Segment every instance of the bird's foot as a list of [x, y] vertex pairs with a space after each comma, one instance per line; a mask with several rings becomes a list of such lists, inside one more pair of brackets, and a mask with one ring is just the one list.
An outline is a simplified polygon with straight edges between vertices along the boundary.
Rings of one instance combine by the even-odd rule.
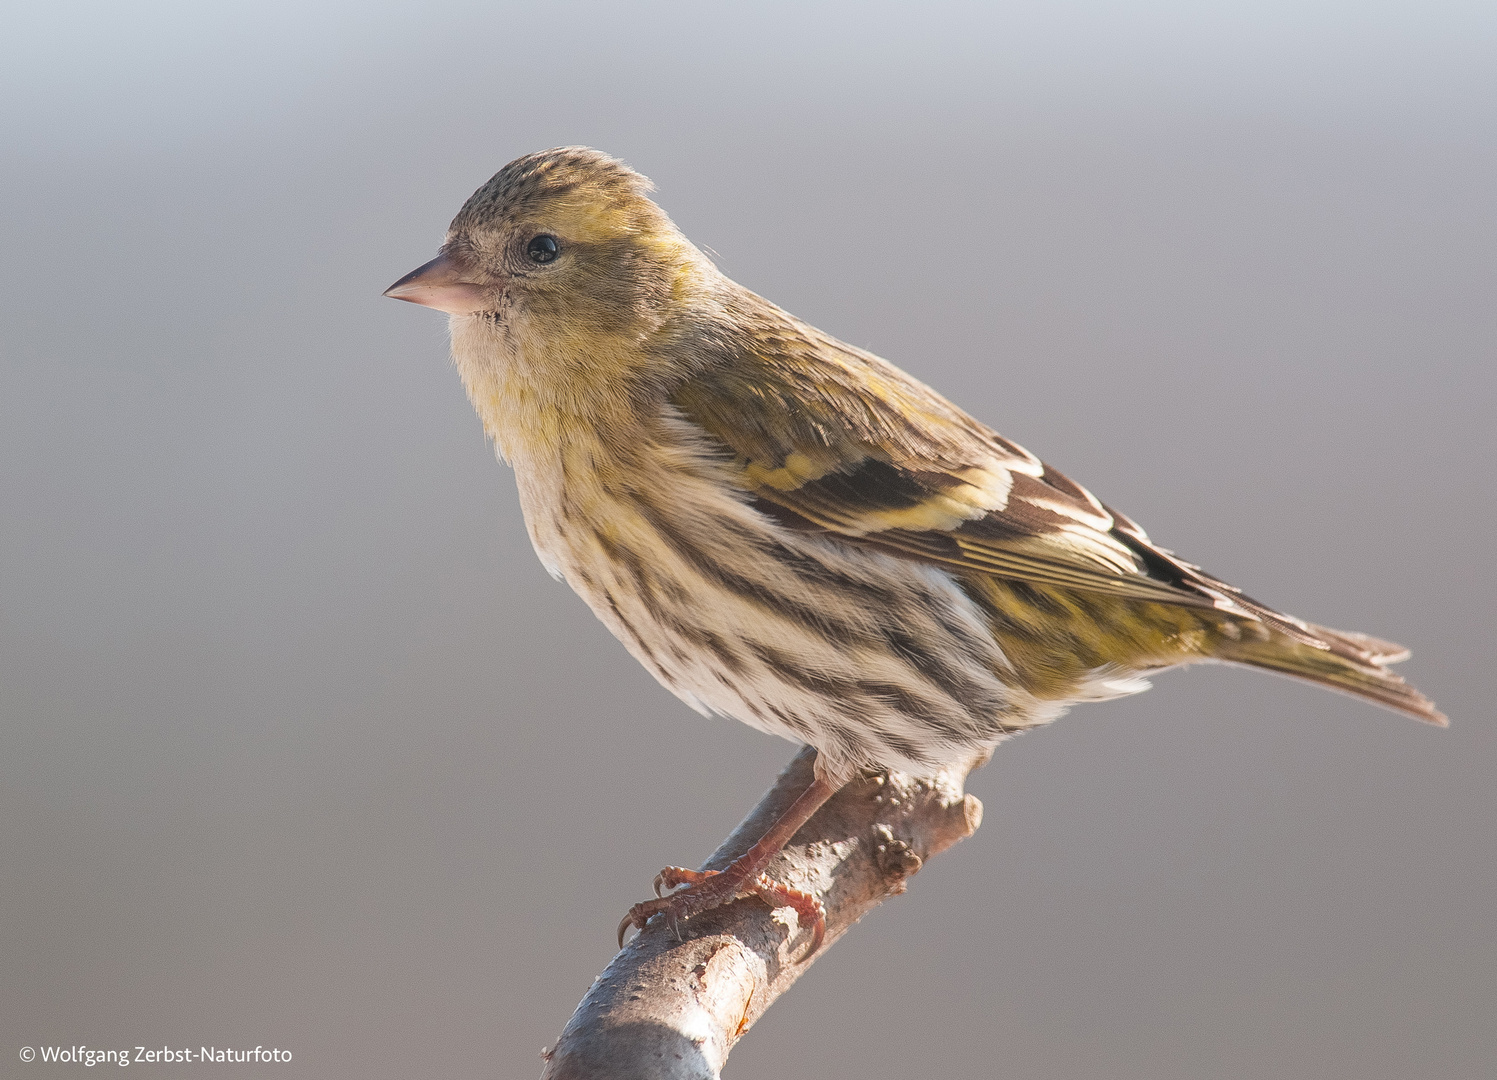
[[620, 948], [629, 927], [642, 930], [654, 915], [665, 914], [679, 940], [681, 920], [749, 896], [757, 896], [774, 908], [789, 907], [796, 911], [800, 927], [810, 926], [813, 932], [811, 944], [801, 959], [809, 959], [821, 946], [826, 930], [824, 905], [813, 894], [775, 882], [762, 873], [751, 873], [753, 867], [736, 862], [723, 871], [695, 871], [679, 867], [668, 867], [657, 875], [654, 885], [657, 898], [634, 905], [619, 925]]

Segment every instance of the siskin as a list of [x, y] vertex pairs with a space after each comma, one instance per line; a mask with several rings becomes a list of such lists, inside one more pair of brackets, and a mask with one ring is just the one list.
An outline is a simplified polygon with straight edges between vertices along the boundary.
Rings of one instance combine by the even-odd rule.
[[487, 432], [515, 473], [530, 538], [547, 570], [566, 581], [657, 680], [698, 711], [728, 716], [817, 750], [814, 783], [746, 855], [719, 874], [667, 868], [655, 886], [679, 891], [634, 906], [619, 931], [664, 912], [672, 922], [748, 894], [797, 910], [817, 949], [825, 926], [819, 900], [764, 877], [764, 867], [817, 808], [860, 769], [895, 769], [923, 775], [982, 756], [1010, 735], [1054, 720], [1073, 702], [1109, 699], [1147, 689], [1146, 674], [1180, 665], [1212, 661], [1244, 664], [1341, 690], [1439, 726], [1447, 722], [1429, 700], [1386, 669], [1408, 650], [1362, 634], [1326, 629], [1270, 609], [1154, 544], [1134, 522], [884, 360], [838, 341], [726, 278], [647, 196], [653, 185], [621, 162], [591, 148], [563, 147], [517, 158], [476, 192], [453, 220], [439, 255], [385, 292], [448, 313], [456, 367]]

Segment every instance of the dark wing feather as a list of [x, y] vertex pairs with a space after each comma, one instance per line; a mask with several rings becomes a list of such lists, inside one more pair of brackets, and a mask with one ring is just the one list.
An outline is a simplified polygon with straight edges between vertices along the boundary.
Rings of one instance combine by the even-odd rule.
[[672, 395], [672, 405], [731, 452], [739, 481], [763, 509], [796, 528], [816, 530], [931, 563], [1035, 583], [1155, 602], [1220, 609], [1271, 622], [1293, 636], [1324, 646], [1303, 624], [1273, 612], [1152, 544], [1136, 524], [1106, 508], [1085, 489], [961, 411], [935, 392], [876, 357], [836, 341], [777, 312], [780, 324], [700, 371]]

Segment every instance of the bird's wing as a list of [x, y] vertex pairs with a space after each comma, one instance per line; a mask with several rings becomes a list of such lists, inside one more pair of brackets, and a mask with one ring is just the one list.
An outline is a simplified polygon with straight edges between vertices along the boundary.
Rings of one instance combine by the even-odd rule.
[[791, 527], [818, 531], [933, 564], [1033, 583], [1171, 604], [1216, 608], [1271, 622], [1295, 636], [1311, 637], [1304, 624], [1263, 607], [1151, 543], [1139, 526], [1104, 506], [1090, 493], [890, 364], [799, 324], [697, 374], [671, 396], [674, 408], [730, 451], [738, 479], [760, 508]]

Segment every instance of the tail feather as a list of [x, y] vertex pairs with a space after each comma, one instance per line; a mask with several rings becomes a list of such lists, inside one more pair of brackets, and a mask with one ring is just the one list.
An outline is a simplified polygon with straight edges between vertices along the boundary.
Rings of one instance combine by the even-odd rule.
[[1436, 726], [1448, 727], [1448, 719], [1420, 692], [1384, 666], [1408, 658], [1407, 648], [1362, 634], [1307, 626], [1325, 644], [1322, 648], [1274, 632], [1264, 639], [1227, 642], [1217, 655], [1220, 659], [1282, 674], [1356, 696]]
[[1327, 642], [1338, 654], [1345, 650], [1353, 658], [1380, 667], [1404, 661], [1412, 655], [1407, 647], [1358, 632], [1336, 630], [1312, 624], [1306, 624], [1310, 631]]

